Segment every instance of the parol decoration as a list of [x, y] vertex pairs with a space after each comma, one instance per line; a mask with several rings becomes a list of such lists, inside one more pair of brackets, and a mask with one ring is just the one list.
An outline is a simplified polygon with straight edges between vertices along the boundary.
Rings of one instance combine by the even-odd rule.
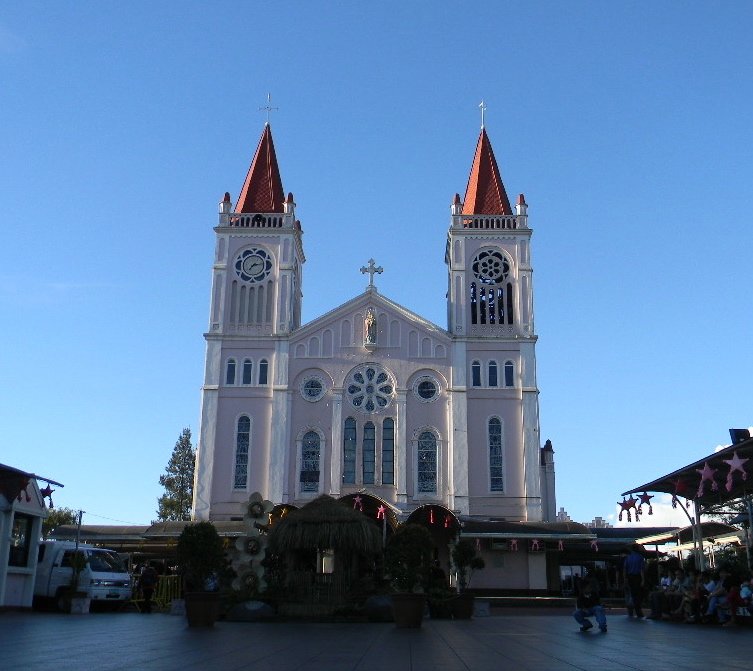
[[510, 545], [510, 551], [518, 551], [518, 540], [516, 539], [512, 539], [509, 541]]
[[[679, 477], [674, 483], [675, 487], [675, 491], [672, 497], [672, 507], [676, 508], [679, 500], [678, 496], [682, 496], [686, 498], [689, 490], [689, 487], [686, 481]], [[686, 507], [689, 508], [690, 502], [686, 500]]]
[[41, 494], [43, 498], [48, 498], [49, 502], [48, 507], [52, 510], [54, 507], [51, 495], [54, 491], [51, 487], [49, 482], [44, 489], [40, 490], [40, 494]]
[[381, 519], [385, 520], [386, 518], [386, 509], [384, 505], [380, 505], [378, 509], [377, 510], [377, 514], [376, 519]]
[[623, 502], [617, 502], [620, 507], [620, 512], [618, 518], [619, 521], [622, 521], [624, 513], [627, 513], [627, 520], [628, 522], [632, 521], [632, 517], [631, 510], [635, 508], [636, 499], [631, 496], [628, 500], [623, 498]]
[[652, 508], [650, 501], [655, 496], [649, 495], [646, 491], [638, 496], [639, 503], [638, 504], [638, 509], [642, 514], [642, 505], [649, 505], [648, 514], [650, 515], [654, 514]]
[[353, 500], [354, 501], [353, 506], [354, 510], [355, 509], [357, 508], [360, 512], [363, 512], [363, 500], [361, 496], [360, 495], [356, 495]]
[[711, 482], [711, 487], [712, 491], [718, 491], [718, 485], [714, 478], [716, 470], [711, 468], [708, 462], [705, 462], [703, 469], [695, 469], [701, 476], [701, 478], [697, 493], [697, 497], [703, 496], [706, 482]]
[[730, 470], [728, 472], [725, 486], [728, 492], [731, 491], [733, 484], [733, 474], [739, 471], [742, 475], [742, 480], [746, 482], [748, 474], [744, 468], [744, 464], [750, 459], [743, 459], [739, 458], [736, 451], [733, 454], [733, 458], [728, 460], [722, 460], [728, 464]]
[[537, 539], [533, 539], [531, 542], [531, 550], [534, 551], [538, 551], [541, 549], [540, 545], [540, 541]]
[[598, 543], [597, 539], [595, 539], [590, 542], [591, 549], [598, 553], [599, 550]]
[[[235, 550], [232, 560], [232, 567], [237, 576], [232, 583], [233, 590], [253, 593], [264, 592], [266, 588], [264, 577], [265, 570], [263, 564], [266, 554], [266, 547], [268, 540], [267, 532], [271, 523], [271, 516], [274, 506], [272, 502], [264, 499], [259, 492], [254, 492], [249, 498], [244, 519], [246, 530], [246, 534], [237, 538], [235, 542]], [[259, 520], [267, 520], [268, 524], [262, 524]]]

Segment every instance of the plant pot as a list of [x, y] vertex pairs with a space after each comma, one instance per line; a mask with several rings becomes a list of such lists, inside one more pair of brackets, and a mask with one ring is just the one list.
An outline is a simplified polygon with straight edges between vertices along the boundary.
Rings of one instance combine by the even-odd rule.
[[406, 593], [399, 593], [391, 595], [393, 619], [397, 627], [404, 628], [417, 628], [421, 626], [426, 601], [426, 597], [422, 594]]
[[218, 618], [220, 601], [218, 592], [187, 592], [185, 595], [185, 609], [187, 621], [189, 627], [212, 627]]
[[452, 614], [454, 619], [471, 619], [473, 614], [475, 597], [471, 594], [463, 593], [453, 599], [452, 604]]

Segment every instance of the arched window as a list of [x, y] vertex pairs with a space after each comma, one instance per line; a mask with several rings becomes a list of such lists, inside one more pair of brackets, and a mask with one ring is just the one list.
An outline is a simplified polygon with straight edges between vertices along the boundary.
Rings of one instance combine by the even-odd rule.
[[319, 488], [320, 442], [320, 437], [318, 433], [314, 431], [308, 431], [303, 437], [302, 441], [301, 454], [300, 487], [301, 492], [318, 492]]
[[506, 387], [514, 387], [514, 365], [512, 361], [507, 361], [504, 366], [505, 384]]
[[347, 418], [344, 425], [343, 444], [343, 467], [342, 478], [344, 484], [355, 484], [356, 460], [356, 421], [352, 418]]
[[242, 375], [242, 385], [250, 385], [252, 382], [252, 362], [249, 358], [243, 360]]
[[226, 375], [226, 379], [225, 381], [226, 385], [234, 385], [236, 377], [236, 363], [235, 359], [230, 358], [227, 362]]
[[502, 437], [502, 425], [500, 419], [495, 417], [490, 419], [488, 423], [488, 440], [489, 458], [490, 480], [490, 491], [503, 491], [503, 460]]
[[496, 361], [490, 361], [488, 365], [488, 387], [498, 387], [498, 372], [497, 365]]
[[246, 489], [248, 481], [249, 448], [250, 442], [250, 421], [249, 417], [244, 415], [239, 418], [237, 422], [235, 462], [234, 473], [234, 481], [233, 485], [234, 489]]
[[375, 472], [375, 426], [373, 422], [367, 422], [364, 426], [363, 435], [362, 452], [363, 462], [362, 466], [363, 474], [363, 484], [374, 484]]
[[268, 384], [268, 363], [266, 359], [261, 359], [259, 363], [259, 385], [264, 385]]
[[383, 422], [382, 431], [382, 484], [394, 484], [394, 420], [390, 418], [386, 418]]
[[424, 431], [419, 436], [418, 441], [417, 464], [417, 489], [418, 493], [437, 493], [437, 442], [436, 437], [431, 431]]
[[472, 387], [481, 387], [481, 366], [480, 361], [476, 360], [472, 362], [471, 370], [472, 374]]

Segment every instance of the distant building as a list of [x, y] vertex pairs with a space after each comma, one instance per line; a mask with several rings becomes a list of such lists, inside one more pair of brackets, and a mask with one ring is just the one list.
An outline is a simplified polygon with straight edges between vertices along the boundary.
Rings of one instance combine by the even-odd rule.
[[571, 518], [564, 508], [560, 507], [559, 511], [556, 516], [556, 522], [572, 522]]
[[613, 528], [613, 525], [608, 522], [603, 518], [597, 515], [591, 522], [585, 525], [591, 528], [597, 528], [602, 529]]

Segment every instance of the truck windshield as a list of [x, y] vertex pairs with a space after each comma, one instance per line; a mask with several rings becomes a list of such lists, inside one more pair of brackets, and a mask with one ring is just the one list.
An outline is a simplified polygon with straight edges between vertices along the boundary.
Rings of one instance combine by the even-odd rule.
[[104, 551], [91, 551], [89, 559], [90, 570], [97, 572], [115, 572], [122, 573], [126, 572], [125, 566], [116, 554]]

